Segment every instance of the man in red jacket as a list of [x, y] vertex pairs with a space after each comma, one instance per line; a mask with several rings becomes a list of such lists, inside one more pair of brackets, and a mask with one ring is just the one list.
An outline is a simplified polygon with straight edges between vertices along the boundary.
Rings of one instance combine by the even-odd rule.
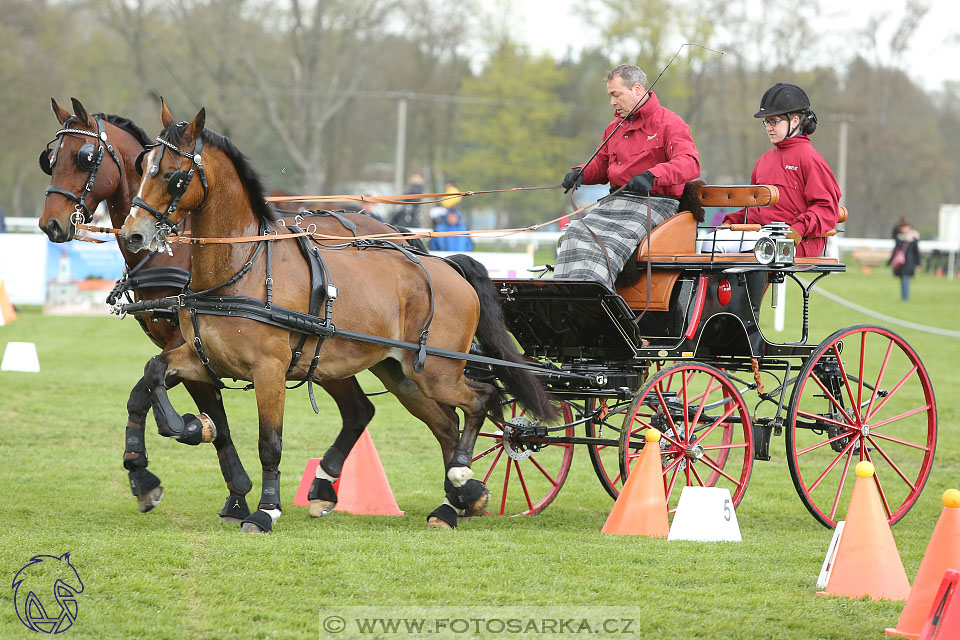
[[612, 192], [624, 187], [619, 193], [606, 197], [583, 221], [574, 220], [567, 229], [560, 248], [554, 273], [554, 278], [599, 280], [611, 284], [650, 228], [677, 214], [679, 199], [687, 182], [697, 178], [700, 173], [698, 153], [687, 124], [676, 114], [662, 106], [654, 93], [648, 92], [646, 74], [636, 66], [623, 64], [607, 73], [606, 83], [611, 105], [615, 110], [615, 119], [604, 129], [604, 141], [620, 125], [616, 132], [582, 171], [578, 166], [566, 174], [563, 183], [565, 189], [576, 188], [583, 184], [610, 184]]
[[779, 201], [776, 205], [750, 208], [729, 214], [724, 219], [724, 223], [736, 223], [765, 224], [776, 221], [787, 222], [800, 237], [796, 256], [820, 256], [823, 252], [827, 238], [822, 235], [836, 227], [838, 221], [840, 189], [832, 171], [824, 159], [812, 146], [808, 136], [816, 130], [817, 120], [806, 93], [794, 84], [778, 83], [764, 93], [759, 110], [753, 117], [761, 118], [765, 131], [774, 147], [759, 158], [752, 173], [751, 184], [773, 184], [779, 188]]

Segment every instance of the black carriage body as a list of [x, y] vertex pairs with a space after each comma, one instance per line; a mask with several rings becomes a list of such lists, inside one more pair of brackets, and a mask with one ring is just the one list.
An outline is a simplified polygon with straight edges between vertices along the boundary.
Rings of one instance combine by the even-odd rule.
[[[781, 268], [764, 266], [745, 255], [738, 261], [652, 263], [652, 270], [680, 271], [670, 294], [669, 308], [663, 312], [632, 309], [619, 294], [601, 282], [538, 279], [496, 280], [507, 323], [527, 357], [552, 361], [569, 373], [604, 373], [606, 393], [615, 394], [627, 386], [635, 392], [650, 361], [702, 360], [721, 364], [730, 369], [750, 369], [754, 360], [781, 369], [783, 358], [807, 358], [817, 345], [769, 342], [759, 328], [759, 315], [769, 284], [795, 276], [799, 272], [826, 273], [844, 270], [844, 265], [833, 262], [797, 265]], [[596, 385], [582, 390], [596, 396]], [[574, 383], [566, 383], [567, 390], [574, 391]]]

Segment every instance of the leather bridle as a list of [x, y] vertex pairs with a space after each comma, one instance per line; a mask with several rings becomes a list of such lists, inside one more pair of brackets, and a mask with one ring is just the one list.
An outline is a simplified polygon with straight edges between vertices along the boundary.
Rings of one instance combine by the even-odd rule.
[[186, 152], [167, 140], [158, 136], [156, 140], [157, 144], [150, 147], [161, 146], [160, 156], [156, 161], [151, 176], [157, 172], [164, 153], [168, 148], [174, 154], [190, 159], [191, 163], [189, 170], [182, 169], [177, 161], [178, 169], [168, 179], [167, 192], [172, 196], [164, 212], [155, 208], [138, 196], [134, 197], [131, 204], [131, 208], [137, 207], [149, 212], [156, 220], [156, 226], [161, 244], [165, 244], [165, 237], [173, 233], [178, 225], [170, 222], [169, 218], [178, 207], [181, 199], [188, 189], [195, 174], [198, 172], [203, 189], [203, 198], [201, 205], [206, 200], [208, 192], [208, 184], [202, 162], [202, 138], [198, 137], [195, 141], [193, 153]]
[[71, 191], [51, 184], [45, 189], [45, 198], [52, 193], [61, 195], [76, 203], [74, 212], [71, 216], [71, 222], [75, 225], [79, 223], [87, 223], [92, 220], [93, 214], [84, 201], [92, 190], [104, 156], [107, 151], [116, 163], [122, 180], [123, 174], [123, 168], [120, 159], [112, 145], [108, 142], [104, 120], [97, 116], [92, 116], [97, 124], [98, 133], [82, 129], [64, 128], [57, 131], [52, 142], [57, 141], [55, 149], [50, 149], [50, 142], [41, 156], [41, 167], [44, 167], [44, 158], [52, 176], [52, 169], [55, 164], [58, 150], [62, 144], [62, 135], [79, 135], [95, 138], [97, 142], [97, 148], [94, 156], [91, 151], [88, 158], [92, 163], [88, 178], [82, 192], [78, 195]]

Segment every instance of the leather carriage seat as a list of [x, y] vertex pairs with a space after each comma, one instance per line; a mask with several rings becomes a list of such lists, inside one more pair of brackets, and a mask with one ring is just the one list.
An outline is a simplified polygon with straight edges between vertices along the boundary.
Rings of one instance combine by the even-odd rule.
[[[641, 273], [640, 279], [632, 285], [625, 287], [617, 287], [617, 291], [633, 310], [667, 311], [674, 286], [682, 270], [658, 269], [652, 273], [650, 302], [647, 306], [645, 262], [649, 258], [656, 262], [687, 262], [716, 260], [729, 261], [755, 260], [754, 254], [701, 254], [696, 251], [697, 223], [692, 212], [686, 211], [677, 214], [652, 230], [649, 243], [644, 240], [638, 248], [636, 257]], [[697, 197], [702, 207], [723, 207], [736, 208], [773, 205], [779, 201], [779, 189], [773, 185], [706, 185], [697, 188]], [[796, 262], [837, 262], [830, 258], [798, 258]], [[847, 220], [847, 209], [841, 206], [839, 223]], [[832, 235], [837, 232], [833, 230], [826, 235]]]

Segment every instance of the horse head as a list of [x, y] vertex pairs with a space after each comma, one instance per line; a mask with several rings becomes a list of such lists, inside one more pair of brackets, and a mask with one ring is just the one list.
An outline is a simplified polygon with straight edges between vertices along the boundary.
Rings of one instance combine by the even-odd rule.
[[164, 128], [139, 165], [143, 174], [137, 195], [133, 200], [127, 217], [122, 226], [121, 237], [127, 249], [133, 251], [162, 249], [165, 245], [165, 237], [182, 222], [188, 213], [200, 207], [206, 197], [208, 185], [201, 157], [205, 112], [203, 107], [191, 122], [176, 122], [166, 104], [161, 97], [161, 120]]
[[39, 159], [40, 168], [52, 178], [45, 192], [45, 205], [38, 225], [53, 242], [61, 243], [71, 240], [75, 234], [77, 222], [89, 222], [98, 204], [123, 191], [124, 181], [123, 160], [120, 155], [135, 156], [141, 146], [134, 136], [121, 133], [121, 129], [108, 120], [112, 118], [103, 114], [90, 114], [77, 99], [72, 98], [74, 115], [51, 99], [54, 114], [61, 125], [54, 138], [41, 153]]

